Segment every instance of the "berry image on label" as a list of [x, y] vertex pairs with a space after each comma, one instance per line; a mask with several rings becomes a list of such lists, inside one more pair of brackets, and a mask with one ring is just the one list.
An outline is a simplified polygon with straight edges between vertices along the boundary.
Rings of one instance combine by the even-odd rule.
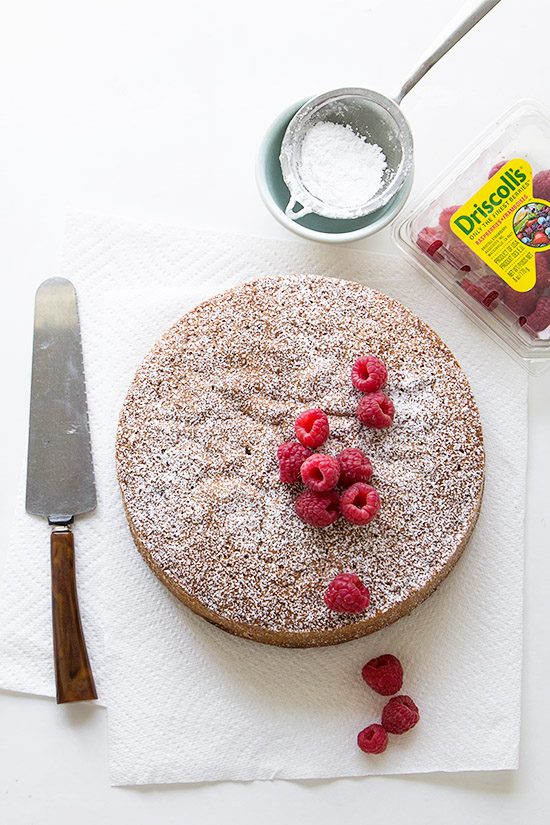
[[550, 238], [546, 232], [546, 229], [550, 228], [550, 205], [542, 202], [533, 202], [521, 207], [515, 214], [513, 221], [513, 226], [516, 237], [525, 245], [539, 249], [550, 245]]

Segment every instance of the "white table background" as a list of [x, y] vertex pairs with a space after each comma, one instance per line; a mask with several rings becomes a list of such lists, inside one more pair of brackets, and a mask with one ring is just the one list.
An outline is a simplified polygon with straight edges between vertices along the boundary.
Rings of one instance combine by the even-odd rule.
[[[363, 85], [392, 95], [425, 50], [461, 5], [453, 0], [283, 0], [266, 4], [244, 0], [193, 4], [172, 0], [4, 0], [0, 30], [0, 112], [2, 151], [0, 157], [0, 260], [4, 294], [1, 332], [2, 372], [1, 482], [0, 511], [6, 531], [11, 517], [26, 439], [34, 290], [42, 280], [58, 273], [65, 214], [73, 209], [289, 240], [294, 237], [276, 223], [259, 200], [254, 181], [254, 158], [265, 129], [282, 108], [310, 94], [345, 85]], [[547, 822], [550, 815], [548, 589], [550, 585], [550, 532], [548, 528], [550, 373], [530, 381], [530, 432], [526, 546], [523, 709], [520, 769], [516, 772], [437, 774], [298, 782], [281, 781], [115, 789], [108, 785], [105, 710], [84, 705], [59, 707], [50, 699], [0, 694], [0, 821], [12, 825], [90, 825], [103, 821], [127, 824], [187, 822], [215, 823], [340, 822], [351, 817], [418, 824]], [[419, 83], [402, 104], [415, 136], [416, 174], [413, 199], [497, 116], [520, 97], [531, 96], [550, 106], [548, 6], [503, 1]], [[353, 245], [362, 250], [395, 252], [389, 227], [374, 237]]]

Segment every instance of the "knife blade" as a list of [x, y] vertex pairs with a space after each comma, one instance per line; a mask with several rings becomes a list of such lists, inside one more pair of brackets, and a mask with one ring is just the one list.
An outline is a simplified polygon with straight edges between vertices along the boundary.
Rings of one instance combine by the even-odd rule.
[[27, 471], [26, 510], [31, 514], [46, 517], [51, 526], [52, 616], [57, 703], [98, 698], [86, 648], [79, 610], [75, 576], [74, 537], [70, 526], [76, 516], [92, 511], [96, 506], [95, 482], [92, 457], [85, 381], [76, 293], [72, 283], [65, 278], [51, 278], [41, 284], [36, 292], [35, 305]]

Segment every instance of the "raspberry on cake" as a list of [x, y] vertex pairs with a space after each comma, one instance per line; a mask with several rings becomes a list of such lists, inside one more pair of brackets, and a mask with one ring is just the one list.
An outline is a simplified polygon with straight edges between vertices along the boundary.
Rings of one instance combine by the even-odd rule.
[[337, 485], [340, 474], [340, 467], [336, 459], [331, 456], [323, 454], [314, 454], [305, 460], [300, 469], [301, 478], [305, 485], [312, 490], [319, 492], [325, 492], [333, 489]]
[[347, 487], [357, 482], [368, 482], [373, 474], [373, 470], [372, 465], [368, 457], [358, 448], [345, 448], [336, 456], [340, 469], [339, 485], [342, 487]]
[[370, 593], [368, 589], [356, 574], [340, 574], [331, 582], [324, 595], [324, 599], [325, 603], [330, 610], [343, 613], [358, 614], [363, 612], [368, 606], [370, 602]]
[[380, 389], [385, 385], [387, 378], [387, 371], [383, 362], [375, 356], [371, 355], [359, 357], [352, 367], [351, 378], [353, 386], [363, 392], [374, 392]]
[[311, 450], [304, 446], [298, 442], [285, 442], [277, 447], [277, 453], [280, 470], [280, 482], [294, 484], [300, 479], [300, 470], [303, 463], [311, 454]]
[[308, 409], [300, 414], [296, 420], [295, 425], [295, 432], [298, 439], [303, 445], [309, 448], [316, 448], [322, 445], [328, 437], [329, 431], [329, 425], [327, 416], [321, 409]]
[[380, 497], [378, 492], [374, 487], [361, 482], [354, 484], [342, 493], [340, 500], [340, 512], [347, 521], [357, 525], [366, 525], [374, 518], [380, 508]]
[[392, 424], [395, 412], [393, 401], [385, 394], [380, 390], [378, 391], [364, 395], [357, 408], [357, 416], [362, 423], [367, 426], [376, 429], [383, 429], [387, 428]]
[[295, 512], [301, 520], [314, 526], [319, 527], [327, 527], [334, 523], [339, 517], [339, 495], [335, 489], [323, 492], [316, 492], [312, 490], [307, 490], [299, 496], [294, 505]]

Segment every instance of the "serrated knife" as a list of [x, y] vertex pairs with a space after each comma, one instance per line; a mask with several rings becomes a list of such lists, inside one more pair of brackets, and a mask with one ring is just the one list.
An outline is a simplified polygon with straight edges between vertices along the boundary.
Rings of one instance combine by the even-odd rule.
[[96, 496], [87, 407], [86, 391], [76, 293], [71, 281], [58, 277], [45, 280], [36, 291], [35, 308], [27, 473], [26, 510], [31, 514], [46, 517], [51, 527], [52, 621], [57, 703], [97, 699], [96, 690], [84, 639], [78, 603], [75, 574], [74, 538], [71, 527], [74, 517], [95, 510]]

